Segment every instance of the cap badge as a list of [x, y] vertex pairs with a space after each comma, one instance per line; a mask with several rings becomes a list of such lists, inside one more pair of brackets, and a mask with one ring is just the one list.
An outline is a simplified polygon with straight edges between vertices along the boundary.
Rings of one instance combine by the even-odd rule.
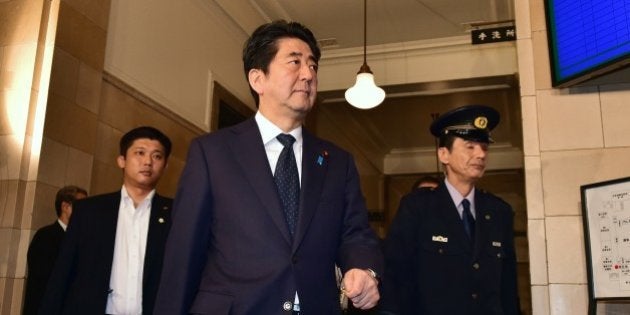
[[486, 128], [488, 123], [488, 119], [484, 116], [478, 116], [474, 121], [474, 126], [479, 129], [484, 129]]

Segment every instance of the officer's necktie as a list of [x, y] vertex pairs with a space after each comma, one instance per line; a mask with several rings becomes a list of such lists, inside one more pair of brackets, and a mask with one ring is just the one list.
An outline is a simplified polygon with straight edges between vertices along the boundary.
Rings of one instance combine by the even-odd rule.
[[462, 220], [467, 234], [469, 236], [470, 240], [474, 240], [475, 234], [475, 220], [471, 213], [469, 200], [465, 199], [463, 199], [461, 203], [463, 208]]
[[293, 149], [293, 143], [297, 140], [289, 134], [281, 134], [276, 137], [284, 147], [279, 156], [276, 167], [274, 177], [282, 204], [286, 219], [291, 235], [294, 234], [298, 218], [299, 196], [300, 188], [298, 171], [295, 157]]

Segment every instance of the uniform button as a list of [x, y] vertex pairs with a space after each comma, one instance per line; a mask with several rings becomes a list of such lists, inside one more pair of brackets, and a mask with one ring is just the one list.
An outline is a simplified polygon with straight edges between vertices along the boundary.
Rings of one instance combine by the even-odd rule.
[[500, 258], [502, 257], [500, 252], [499, 254], [498, 252], [497, 257]]
[[442, 248], [440, 248], [439, 250], [438, 248], [438, 253], [443, 254], [443, 252], [444, 252]]
[[480, 266], [479, 263], [474, 263], [473, 266], [474, 269], [479, 269]]
[[286, 311], [291, 311], [292, 309], [292, 303], [289, 301], [285, 301], [283, 304], [283, 309]]
[[471, 295], [472, 299], [477, 299], [478, 295], [475, 293], [474, 293]]

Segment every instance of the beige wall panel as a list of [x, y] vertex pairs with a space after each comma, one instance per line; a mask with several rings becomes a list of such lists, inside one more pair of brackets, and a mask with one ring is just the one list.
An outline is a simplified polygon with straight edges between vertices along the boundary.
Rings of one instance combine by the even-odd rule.
[[106, 193], [114, 191], [120, 190], [122, 186], [122, 171], [114, 164], [106, 164], [98, 161], [94, 161], [92, 173], [92, 182], [89, 191], [91, 195]]
[[551, 83], [550, 68], [548, 46], [547, 39], [547, 35], [546, 31], [536, 31], [532, 33], [532, 45], [534, 57], [534, 63], [535, 85], [537, 90], [546, 89], [551, 88]]
[[64, 179], [66, 171], [68, 155], [68, 146], [48, 138], [44, 138], [42, 143], [41, 156], [39, 168], [38, 179], [42, 182], [52, 186], [60, 187], [64, 185]]
[[630, 117], [630, 84], [602, 86], [600, 95], [604, 138], [605, 147], [626, 147], [630, 146], [630, 124], [628, 120]]
[[581, 283], [586, 283], [586, 261], [585, 257], [583, 225], [581, 216], [566, 216], [564, 217], [549, 217], [545, 220], [546, 228], [547, 247], [549, 278], [549, 284], [564, 283], [570, 284]]
[[524, 156], [538, 156], [540, 153], [540, 147], [538, 127], [537, 108], [536, 98], [533, 96], [523, 96], [521, 100], [522, 122], [523, 144]]
[[546, 285], [543, 286], [539, 285], [534, 285], [531, 287], [532, 297], [532, 306], [533, 314], [540, 315], [546, 315], [550, 314], [549, 310], [550, 306], [549, 297], [549, 287]]
[[591, 183], [623, 177], [630, 176], [630, 166], [627, 162], [630, 158], [630, 148], [616, 148], [618, 149], [565, 151], [549, 152], [541, 154], [542, 162], [543, 191], [545, 203], [545, 212], [547, 216], [570, 215], [581, 215], [580, 194], [580, 186]]
[[32, 84], [33, 74], [35, 67], [35, 57], [36, 43], [20, 43], [22, 44], [9, 45], [4, 47], [4, 54], [1, 65], [0, 87], [3, 89], [28, 90], [33, 86]]
[[532, 45], [533, 41], [529, 38], [522, 39], [518, 38], [517, 41], [517, 49], [519, 69], [520, 85], [520, 92], [521, 96], [531, 96], [535, 95], [534, 65], [534, 54]]
[[543, 196], [542, 173], [540, 157], [536, 156], [525, 157], [525, 182], [527, 206], [527, 217], [530, 219], [540, 219], [544, 218], [544, 210], [545, 206]]
[[56, 46], [72, 55], [95, 69], [103, 69], [106, 40], [106, 31], [95, 24], [82, 14], [71, 7], [62, 0], [59, 10], [59, 16], [56, 41]]
[[35, 195], [32, 217], [32, 229], [35, 230], [52, 223], [57, 219], [54, 203], [55, 197], [57, 192], [60, 187], [41, 183], [37, 183], [34, 191]]
[[545, 221], [543, 220], [529, 220], [528, 225], [529, 256], [530, 268], [531, 285], [548, 285], [547, 262], [547, 255]]
[[52, 65], [49, 91], [65, 99], [70, 102], [74, 102], [76, 95], [79, 76], [80, 60], [61, 49], [55, 48]]
[[[545, 9], [544, 4], [544, 0], [528, 0], [531, 12], [531, 31], [546, 31]], [[515, 2], [520, 2], [523, 0], [515, 0]]]
[[21, 155], [23, 149], [20, 136], [0, 136], [0, 179], [6, 180], [13, 179], [18, 179], [20, 175]]
[[18, 209], [17, 205], [19, 196], [18, 198], [19, 181], [15, 180], [0, 180], [0, 213], [4, 214], [0, 218], [0, 227], [7, 228], [16, 226], [14, 218]]
[[95, 148], [94, 160], [106, 164], [115, 165], [115, 161], [120, 152], [119, 146], [120, 138], [122, 137], [123, 133], [117, 129], [113, 128], [109, 125], [100, 122], [98, 123], [97, 136], [98, 142]]
[[565, 90], [538, 90], [537, 94], [538, 108], [538, 117], [540, 137], [541, 151], [562, 150], [588, 148], [603, 148], [603, 139], [599, 95], [596, 88], [580, 88], [570, 94]]
[[93, 160], [93, 156], [84, 152], [70, 147], [68, 150], [68, 157], [66, 163], [64, 178], [64, 185], [77, 185], [87, 190], [91, 181], [91, 173]]
[[108, 25], [110, 8], [110, 1], [91, 0], [87, 1], [85, 0], [63, 0], [63, 2], [86, 17], [92, 22], [102, 29], [106, 30]]
[[523, 39], [530, 38], [531, 34], [532, 23], [530, 15], [530, 2], [527, 0], [522, 0], [520, 1], [514, 1], [515, 22], [516, 26], [516, 35], [517, 39]]
[[54, 94], [50, 94], [49, 96], [45, 127], [44, 128], [44, 135], [54, 140], [83, 151], [87, 153], [93, 153], [96, 143], [97, 115], [62, 98]]
[[75, 101], [79, 106], [83, 107], [93, 113], [97, 114], [99, 110], [99, 106], [101, 93], [102, 76], [102, 72], [94, 69], [82, 62], [79, 67], [77, 88]]
[[15, 0], [4, 3], [0, 9], [0, 21], [2, 21], [3, 31], [0, 32], [0, 46], [27, 42], [29, 43], [36, 42], [38, 38], [39, 24], [42, 14], [43, 0]]
[[587, 315], [588, 306], [587, 308], [588, 295], [586, 285], [572, 284], [554, 284], [549, 286], [549, 295], [551, 303], [550, 310], [551, 310], [550, 315]]

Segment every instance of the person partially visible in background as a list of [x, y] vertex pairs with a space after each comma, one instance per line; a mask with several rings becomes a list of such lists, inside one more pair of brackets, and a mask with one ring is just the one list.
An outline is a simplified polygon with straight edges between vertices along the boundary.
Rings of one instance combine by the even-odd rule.
[[415, 181], [413, 185], [411, 190], [412, 192], [417, 189], [423, 189], [421, 188], [430, 189], [434, 189], [438, 187], [440, 182], [438, 178], [431, 176], [426, 175], [422, 177]]
[[86, 190], [77, 186], [70, 185], [63, 187], [57, 191], [54, 204], [57, 217], [57, 220], [53, 223], [37, 230], [29, 246], [27, 254], [27, 273], [23, 312], [24, 315], [34, 315], [38, 312], [46, 287], [46, 285], [50, 277], [62, 243], [68, 223], [72, 214], [72, 206], [75, 200], [86, 198], [88, 194]]

